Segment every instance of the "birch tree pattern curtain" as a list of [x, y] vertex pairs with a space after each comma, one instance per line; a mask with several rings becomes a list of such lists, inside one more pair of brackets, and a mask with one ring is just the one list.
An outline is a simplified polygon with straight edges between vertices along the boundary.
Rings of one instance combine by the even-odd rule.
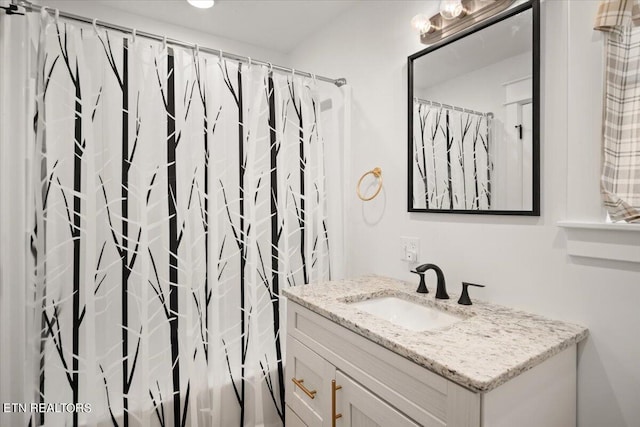
[[611, 0], [601, 2], [596, 20], [595, 29], [606, 32], [606, 57], [603, 138], [603, 152], [601, 186], [604, 203], [611, 218], [616, 221], [640, 222], [640, 27], [640, 3], [636, 0]]
[[483, 210], [491, 208], [491, 176], [493, 168], [490, 152], [490, 118], [485, 115], [474, 114], [451, 109], [428, 105], [416, 100], [414, 104], [413, 158], [414, 178], [413, 204], [418, 208], [427, 209]]
[[181, 426], [282, 425], [284, 418], [284, 338], [282, 330], [281, 288], [330, 278], [323, 138], [316, 81], [274, 73], [266, 67], [244, 64], [90, 27], [80, 28], [42, 14], [37, 66], [36, 142], [31, 159], [33, 214], [32, 252], [33, 276], [29, 321], [32, 334], [29, 355], [33, 402], [91, 404], [91, 414], [79, 411], [37, 414], [30, 421], [31, 425], [66, 426]]

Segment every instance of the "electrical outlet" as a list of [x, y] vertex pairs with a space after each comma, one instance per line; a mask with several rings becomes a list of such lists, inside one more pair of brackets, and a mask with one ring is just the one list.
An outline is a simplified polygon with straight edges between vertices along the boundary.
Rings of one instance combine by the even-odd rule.
[[419, 239], [415, 237], [400, 237], [401, 243], [401, 260], [410, 263], [416, 263], [418, 259], [419, 255], [419, 251], [420, 243]]

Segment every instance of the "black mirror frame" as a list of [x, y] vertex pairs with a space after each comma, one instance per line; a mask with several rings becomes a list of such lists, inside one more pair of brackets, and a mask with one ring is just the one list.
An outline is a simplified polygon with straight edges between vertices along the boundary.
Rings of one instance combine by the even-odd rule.
[[[511, 8], [474, 26], [462, 31], [428, 47], [408, 57], [408, 135], [407, 208], [408, 212], [444, 213], [465, 214], [501, 215], [540, 216], [540, 18], [540, 0], [529, 0], [529, 1]], [[533, 67], [532, 72], [533, 88], [532, 92], [533, 100], [532, 158], [533, 186], [532, 210], [471, 210], [415, 208], [412, 203], [413, 193], [413, 68], [414, 60], [474, 33], [529, 9], [532, 10], [533, 27], [532, 42]]]

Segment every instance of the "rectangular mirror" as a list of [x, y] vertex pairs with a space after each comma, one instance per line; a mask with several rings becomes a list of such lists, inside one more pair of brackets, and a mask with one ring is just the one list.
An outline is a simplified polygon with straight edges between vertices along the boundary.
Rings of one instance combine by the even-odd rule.
[[408, 57], [409, 85], [408, 202], [409, 212], [429, 212], [518, 215], [539, 215], [539, 19], [539, 3], [535, 0], [519, 4], [462, 32], [452, 36]]

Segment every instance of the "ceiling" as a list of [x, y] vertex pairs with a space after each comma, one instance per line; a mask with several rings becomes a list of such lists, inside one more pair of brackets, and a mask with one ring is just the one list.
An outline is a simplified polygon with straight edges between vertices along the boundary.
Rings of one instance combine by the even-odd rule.
[[239, 41], [257, 46], [287, 53], [297, 46], [300, 42], [321, 29], [352, 6], [364, 0], [216, 0], [214, 7], [209, 9], [198, 9], [189, 5], [185, 0], [93, 0], [94, 3], [164, 22], [182, 26], [214, 35]]
[[532, 51], [532, 10], [527, 10], [441, 48], [417, 59], [414, 63], [415, 87], [424, 89], [441, 83], [470, 72], [496, 63], [516, 55]]

